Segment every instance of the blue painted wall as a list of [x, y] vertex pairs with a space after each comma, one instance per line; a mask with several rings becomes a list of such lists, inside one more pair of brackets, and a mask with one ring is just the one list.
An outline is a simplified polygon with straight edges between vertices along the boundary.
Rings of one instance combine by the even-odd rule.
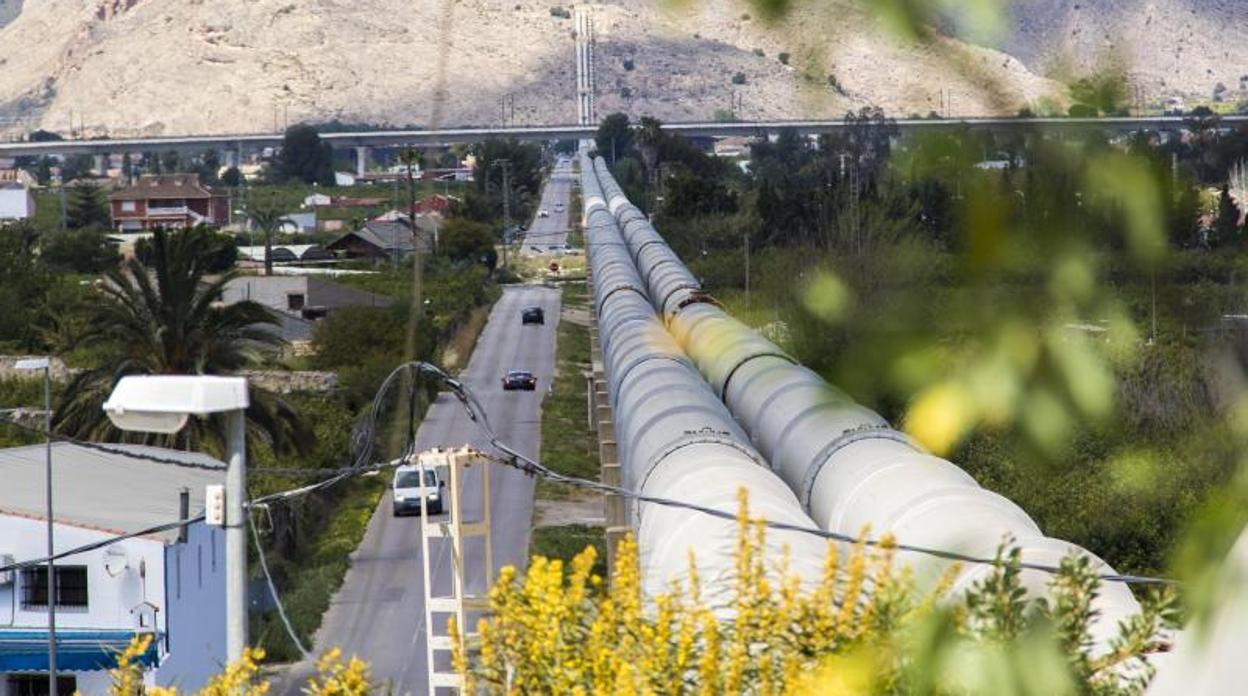
[[225, 538], [223, 529], [205, 525], [202, 521], [188, 527], [187, 543], [175, 543], [166, 547], [165, 580], [167, 608], [166, 623], [168, 655], [157, 670], [156, 681], [159, 686], [176, 686], [182, 691], [196, 691], [224, 667], [226, 650], [225, 609]]

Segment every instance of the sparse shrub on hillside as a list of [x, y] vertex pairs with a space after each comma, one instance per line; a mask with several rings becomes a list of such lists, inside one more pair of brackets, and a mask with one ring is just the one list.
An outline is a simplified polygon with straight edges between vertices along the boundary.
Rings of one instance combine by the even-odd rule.
[[754, 48], [753, 51], [754, 55], [758, 56], [759, 57], [765, 57], [765, 53], [763, 49], [759, 48]]
[[632, 96], [631, 88], [625, 86], [620, 89], [620, 96], [625, 99], [631, 98]]
[[751, 15], [747, 13], [743, 13], [739, 18], [743, 21], [750, 21], [751, 19]]
[[550, 8], [550, 15], [558, 18], [567, 19], [571, 18], [571, 13], [568, 9], [557, 5]]
[[846, 90], [835, 75], [830, 73], [827, 77], [827, 82], [830, 88], [837, 93], [843, 96], [846, 95]]
[[623, 67], [625, 71], [633, 71], [635, 68], [635, 64], [633, 58], [627, 58], [623, 60]]
[[742, 72], [738, 72], [733, 75], [731, 82], [737, 85], [742, 85], [746, 84], [746, 75]]
[[778, 59], [783, 65], [788, 65], [790, 61], [790, 53], [786, 52], [782, 52], [778, 54]]

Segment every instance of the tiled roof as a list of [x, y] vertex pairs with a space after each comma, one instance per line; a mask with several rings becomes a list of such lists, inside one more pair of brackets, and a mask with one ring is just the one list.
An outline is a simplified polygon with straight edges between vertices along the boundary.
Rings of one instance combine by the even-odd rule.
[[116, 192], [109, 197], [113, 200], [142, 200], [154, 198], [209, 198], [218, 194], [200, 182], [197, 174], [173, 174], [169, 175], [143, 175], [136, 184]]

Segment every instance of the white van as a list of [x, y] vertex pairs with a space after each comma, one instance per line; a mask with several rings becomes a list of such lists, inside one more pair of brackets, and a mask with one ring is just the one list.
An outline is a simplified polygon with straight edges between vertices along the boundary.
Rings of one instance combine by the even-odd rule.
[[439, 477], [435, 469], [414, 465], [399, 466], [395, 471], [392, 486], [394, 516], [400, 516], [411, 513], [419, 514], [422, 501], [426, 501], [428, 514], [441, 514], [443, 510], [443, 490], [446, 484]]

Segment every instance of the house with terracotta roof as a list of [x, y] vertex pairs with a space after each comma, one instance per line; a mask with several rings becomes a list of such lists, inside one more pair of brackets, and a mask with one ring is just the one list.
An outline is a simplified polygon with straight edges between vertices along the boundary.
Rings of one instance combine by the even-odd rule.
[[191, 227], [200, 224], [219, 226], [227, 223], [229, 211], [228, 195], [201, 183], [197, 174], [172, 174], [168, 175], [144, 175], [133, 185], [117, 191], [110, 196], [113, 229], [124, 232], [142, 231], [157, 228]]

